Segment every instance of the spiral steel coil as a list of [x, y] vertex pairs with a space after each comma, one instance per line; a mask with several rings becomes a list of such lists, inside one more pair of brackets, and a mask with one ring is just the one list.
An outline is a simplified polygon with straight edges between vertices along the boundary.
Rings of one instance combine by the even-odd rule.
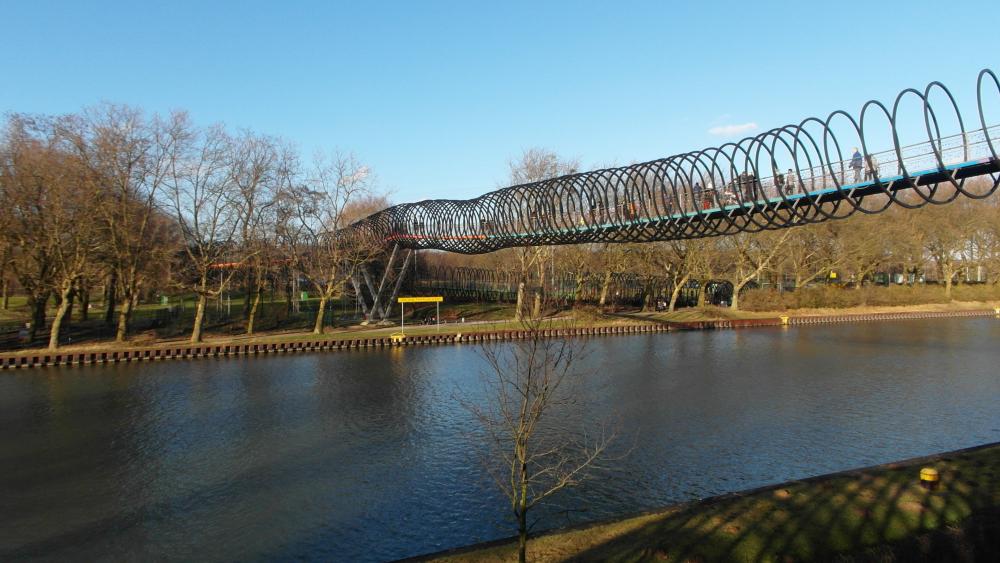
[[[350, 225], [351, 234], [384, 244], [416, 249], [437, 249], [472, 255], [512, 247], [608, 242], [641, 242], [708, 237], [783, 228], [843, 218], [857, 213], [879, 213], [894, 205], [911, 208], [948, 203], [959, 197], [983, 198], [992, 194], [1000, 184], [997, 149], [1000, 144], [1000, 125], [988, 126], [984, 108], [984, 93], [1000, 92], [1000, 80], [992, 70], [981, 70], [977, 82], [978, 128], [968, 129], [953, 95], [941, 82], [931, 82], [923, 91], [908, 87], [889, 105], [869, 100], [856, 118], [845, 111], [834, 111], [825, 119], [811, 118], [721, 146], [627, 166], [567, 175], [493, 191], [471, 200], [431, 200], [392, 206]], [[900, 141], [903, 107], [910, 98], [923, 109], [921, 119], [928, 140], [903, 146]], [[958, 130], [945, 136], [940, 128], [945, 112], [954, 117]], [[877, 153], [869, 150], [882, 138], [891, 137], [892, 148]], [[981, 183], [966, 183], [969, 178], [993, 174]], [[945, 107], [933, 108], [931, 97], [941, 98]], [[845, 150], [854, 144], [859, 151]]]

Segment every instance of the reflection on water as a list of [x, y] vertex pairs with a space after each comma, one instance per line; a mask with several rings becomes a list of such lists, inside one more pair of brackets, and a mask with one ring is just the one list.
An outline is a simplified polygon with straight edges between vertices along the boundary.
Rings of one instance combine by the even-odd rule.
[[[0, 373], [0, 559], [282, 559], [385, 560], [509, 535], [511, 530], [502, 498], [490, 487], [471, 455], [471, 417], [457, 406], [457, 395], [477, 395], [483, 362], [472, 345], [229, 360], [156, 363]], [[589, 394], [576, 418], [600, 418], [611, 411], [621, 414], [631, 453], [612, 474], [561, 496], [544, 513], [547, 526], [611, 517], [680, 501], [801, 477], [1000, 440], [999, 321], [959, 319], [852, 325], [601, 338], [588, 340]]]

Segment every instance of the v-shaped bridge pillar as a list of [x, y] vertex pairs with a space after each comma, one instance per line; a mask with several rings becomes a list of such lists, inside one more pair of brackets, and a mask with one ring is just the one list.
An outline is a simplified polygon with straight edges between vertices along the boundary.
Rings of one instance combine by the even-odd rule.
[[[352, 276], [351, 281], [368, 322], [377, 321], [386, 321], [391, 310], [392, 304], [396, 299], [404, 281], [408, 268], [413, 256], [413, 250], [407, 249], [401, 253], [398, 244], [393, 247], [377, 287], [376, 288], [370, 268], [366, 265], [361, 266], [360, 270], [362, 278], [372, 300], [369, 308], [362, 286], [357, 275]], [[402, 254], [401, 260], [397, 259]]]

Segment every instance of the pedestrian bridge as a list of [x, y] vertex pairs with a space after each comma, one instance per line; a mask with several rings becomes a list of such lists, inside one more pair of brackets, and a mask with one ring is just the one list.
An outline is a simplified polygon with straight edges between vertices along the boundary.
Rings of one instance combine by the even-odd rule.
[[[890, 106], [873, 100], [864, 105], [857, 116], [838, 110], [824, 120], [813, 118], [718, 147], [627, 166], [566, 175], [493, 191], [470, 200], [430, 200], [389, 207], [349, 226], [350, 233], [381, 243], [408, 249], [437, 249], [467, 254], [484, 253], [510, 247], [608, 242], [644, 242], [697, 238], [784, 228], [847, 217], [857, 213], [877, 214], [894, 205], [910, 208], [949, 203], [959, 197], [986, 198], [999, 186], [1000, 115], [986, 116], [986, 103], [1000, 99], [1000, 81], [992, 70], [984, 70], [978, 75], [976, 121], [967, 122], [949, 89], [935, 81], [922, 90], [904, 89]], [[905, 143], [916, 129], [923, 140]]]

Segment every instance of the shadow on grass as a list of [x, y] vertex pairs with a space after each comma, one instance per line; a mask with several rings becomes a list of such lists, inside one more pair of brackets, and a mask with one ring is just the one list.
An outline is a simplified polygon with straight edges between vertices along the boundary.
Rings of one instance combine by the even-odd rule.
[[[995, 555], [1000, 547], [998, 508], [1000, 501], [1000, 446], [985, 450], [952, 454], [933, 461], [839, 474], [833, 477], [794, 482], [744, 494], [731, 495], [682, 508], [608, 541], [589, 547], [569, 559], [581, 561], [787, 561], [839, 559], [848, 560], [923, 560], [930, 561], [975, 560]], [[918, 482], [919, 467], [937, 467], [942, 482], [936, 491], [927, 491]]]
[[[660, 513], [540, 535], [529, 541], [529, 560], [538, 561], [965, 561], [994, 560], [1000, 549], [1000, 443], [955, 452], [791, 482], [681, 505]], [[499, 543], [430, 556], [453, 561], [515, 561], [514, 545]], [[918, 482], [921, 467], [935, 467], [940, 473], [940, 486], [928, 491]]]

